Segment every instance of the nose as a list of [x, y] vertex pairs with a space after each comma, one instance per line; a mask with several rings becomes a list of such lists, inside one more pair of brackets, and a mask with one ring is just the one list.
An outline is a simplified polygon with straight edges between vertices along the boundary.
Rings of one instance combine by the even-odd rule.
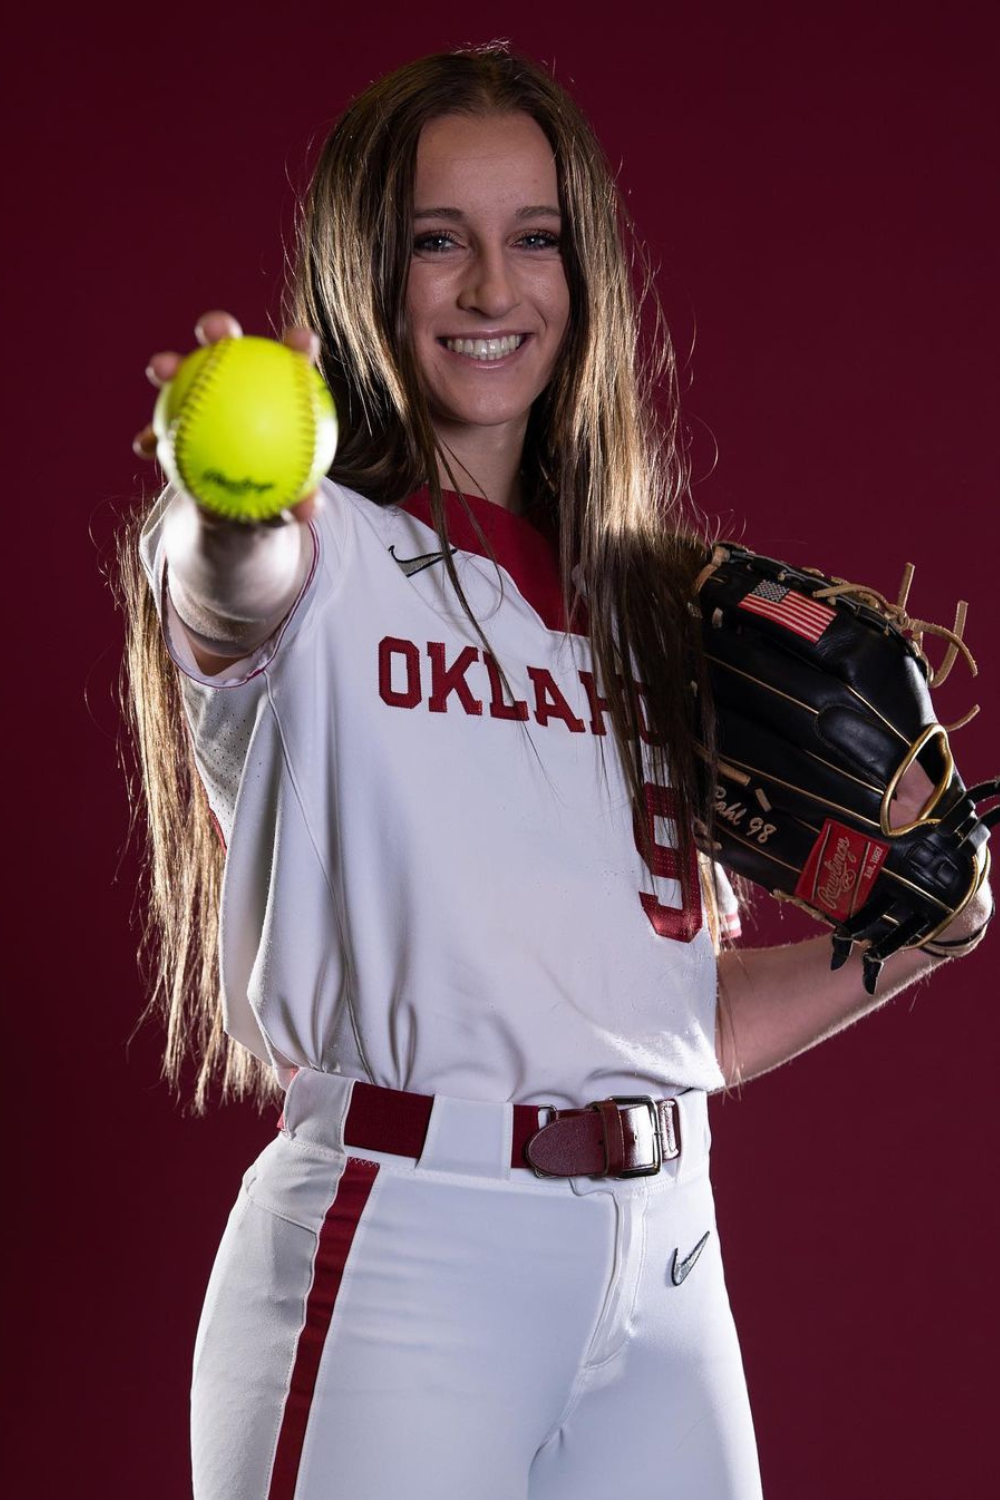
[[465, 311], [476, 311], [491, 319], [502, 318], [518, 305], [520, 298], [512, 271], [501, 248], [485, 247], [471, 259], [458, 298], [459, 306]]

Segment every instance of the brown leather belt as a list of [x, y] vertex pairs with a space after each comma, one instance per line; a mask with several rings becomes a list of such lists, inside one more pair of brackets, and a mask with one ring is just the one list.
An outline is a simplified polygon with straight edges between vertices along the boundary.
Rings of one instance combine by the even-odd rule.
[[[550, 1105], [513, 1105], [511, 1167], [532, 1169], [538, 1177], [601, 1176], [624, 1178], [658, 1173], [661, 1163], [679, 1158], [681, 1150], [679, 1107], [676, 1098], [657, 1099], [645, 1096], [611, 1096], [578, 1108], [559, 1109]], [[345, 1145], [418, 1158], [422, 1154], [434, 1097], [379, 1087], [358, 1080], [354, 1085], [344, 1128]], [[539, 1128], [539, 1109], [548, 1111], [549, 1119]]]

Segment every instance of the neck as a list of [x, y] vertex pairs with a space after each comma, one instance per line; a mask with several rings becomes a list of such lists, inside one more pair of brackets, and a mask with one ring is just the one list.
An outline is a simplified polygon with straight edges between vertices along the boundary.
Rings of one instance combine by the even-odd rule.
[[518, 515], [524, 506], [520, 474], [525, 423], [515, 433], [508, 424], [492, 428], [472, 429], [435, 423], [437, 437], [455, 477], [449, 476], [440, 455], [438, 459], [438, 476], [443, 488], [453, 488], [456, 482], [464, 492], [475, 494]]

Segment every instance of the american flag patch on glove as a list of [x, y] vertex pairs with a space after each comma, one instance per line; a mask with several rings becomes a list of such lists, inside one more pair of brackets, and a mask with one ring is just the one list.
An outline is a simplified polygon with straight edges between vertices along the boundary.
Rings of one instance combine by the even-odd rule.
[[769, 619], [811, 642], [817, 642], [835, 616], [835, 610], [789, 587], [768, 580], [760, 583], [740, 601], [739, 607]]

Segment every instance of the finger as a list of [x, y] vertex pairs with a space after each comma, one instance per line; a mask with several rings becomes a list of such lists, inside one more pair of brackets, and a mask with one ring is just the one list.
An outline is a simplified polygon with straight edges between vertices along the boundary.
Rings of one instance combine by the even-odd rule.
[[156, 456], [157, 440], [153, 427], [148, 425], [134, 437], [132, 444], [133, 452], [143, 458], [151, 459]]
[[323, 498], [321, 490], [317, 489], [312, 492], [295, 505], [289, 508], [289, 513], [298, 524], [306, 524], [314, 520], [322, 506]]
[[290, 523], [307, 524], [315, 518], [325, 503], [321, 488], [317, 488], [294, 505], [284, 508], [281, 512], [258, 524], [268, 528], [278, 529]]
[[935, 785], [915, 759], [907, 769], [897, 785], [890, 809], [890, 828], [894, 830], [929, 815], [933, 808]]
[[151, 358], [145, 373], [153, 385], [160, 387], [173, 379], [183, 358], [180, 354], [174, 351], [161, 351], [154, 354]]
[[305, 327], [294, 327], [285, 331], [282, 341], [288, 346], [306, 355], [313, 364], [317, 363], [320, 351], [320, 341], [318, 335], [310, 329]]
[[216, 342], [223, 338], [238, 338], [243, 336], [241, 325], [231, 314], [222, 310], [213, 310], [201, 315], [195, 326], [195, 334], [200, 344], [205, 345]]

